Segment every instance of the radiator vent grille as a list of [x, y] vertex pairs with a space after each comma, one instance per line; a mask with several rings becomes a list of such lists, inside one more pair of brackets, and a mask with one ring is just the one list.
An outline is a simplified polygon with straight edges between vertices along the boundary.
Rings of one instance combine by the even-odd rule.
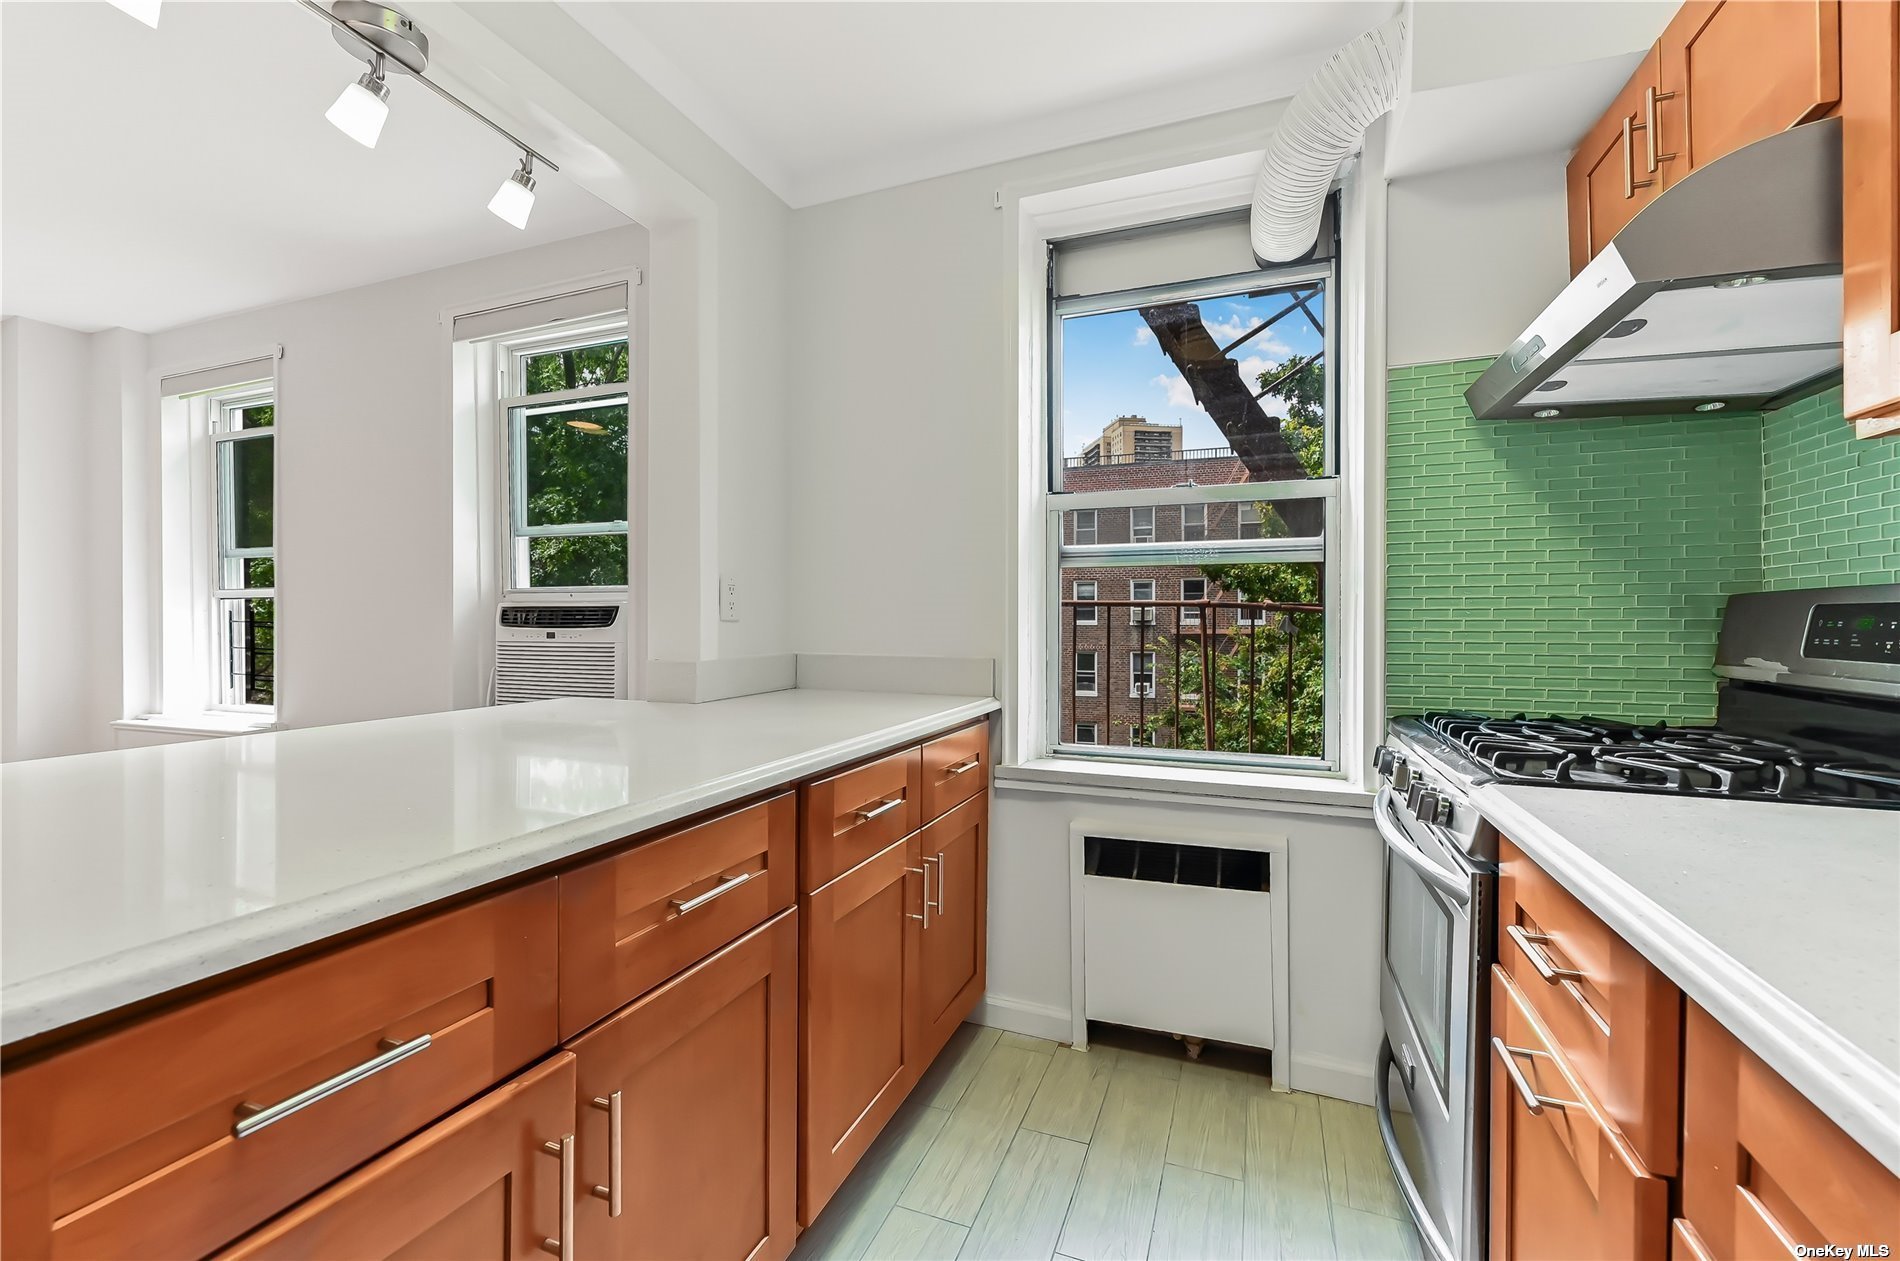
[[500, 611], [500, 625], [507, 627], [560, 629], [605, 628], [614, 624], [619, 610], [618, 606], [534, 606], [503, 606]]
[[613, 699], [616, 695], [619, 645], [613, 642], [531, 641], [496, 643], [495, 700], [499, 704], [567, 697], [593, 697]]

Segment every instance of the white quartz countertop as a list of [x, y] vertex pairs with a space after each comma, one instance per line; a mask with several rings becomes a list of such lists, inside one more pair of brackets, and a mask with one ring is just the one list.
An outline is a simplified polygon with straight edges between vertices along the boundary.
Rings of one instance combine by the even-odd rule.
[[1473, 802], [1501, 831], [1889, 1169], [1900, 1175], [1900, 812], [1492, 785], [1476, 791]]
[[0, 1044], [39, 1034], [535, 868], [983, 716], [999, 707], [994, 699], [863, 692], [793, 690], [697, 705], [587, 700], [549, 701], [8, 764], [0, 768]]

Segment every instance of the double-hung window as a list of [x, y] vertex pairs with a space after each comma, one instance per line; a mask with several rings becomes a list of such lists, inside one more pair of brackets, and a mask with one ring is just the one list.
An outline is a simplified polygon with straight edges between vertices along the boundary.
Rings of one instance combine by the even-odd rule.
[[274, 393], [269, 382], [211, 396], [206, 401], [209, 418], [214, 537], [211, 601], [213, 666], [211, 706], [216, 709], [273, 712], [275, 703], [276, 565], [274, 547]]
[[[1077, 652], [1070, 621], [1097, 592], [1127, 591], [1130, 615], [1089, 622], [1091, 658], [1128, 665], [1127, 686], [1101, 687], [1095, 717], [1114, 743], [1076, 740], [1075, 657], [1046, 671], [1044, 747], [1097, 757], [1319, 770], [1337, 767], [1341, 708], [1335, 680], [1341, 502], [1335, 302], [1338, 240], [1329, 224], [1308, 258], [1260, 270], [1248, 246], [1244, 213], [1059, 241], [1051, 244], [1045, 505], [1053, 572], [1048, 575], [1046, 632], [1051, 655]], [[1156, 595], [1177, 596], [1182, 606], [1172, 618], [1155, 619]], [[1090, 459], [1088, 453], [1126, 450], [1140, 437], [1139, 460]]]
[[1099, 733], [1098, 724], [1093, 722], [1077, 722], [1074, 727], [1074, 742], [1088, 744], [1099, 743]]
[[1072, 589], [1075, 602], [1073, 623], [1077, 626], [1093, 626], [1098, 624], [1098, 607], [1091, 602], [1098, 598], [1097, 594], [1098, 586], [1094, 580], [1079, 580], [1073, 583]]
[[1092, 697], [1097, 696], [1098, 680], [1097, 654], [1092, 651], [1077, 651], [1074, 656], [1074, 691], [1077, 696]]
[[629, 343], [623, 322], [505, 344], [502, 359], [505, 425], [506, 531], [503, 587], [510, 591], [625, 589], [629, 573]]

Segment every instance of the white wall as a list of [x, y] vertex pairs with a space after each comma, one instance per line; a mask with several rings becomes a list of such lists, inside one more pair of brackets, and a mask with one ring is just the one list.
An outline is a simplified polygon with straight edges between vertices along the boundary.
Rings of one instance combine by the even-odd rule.
[[1388, 364], [1398, 366], [1500, 354], [1568, 281], [1564, 171], [1567, 154], [1554, 153], [1393, 180], [1388, 186]]
[[53, 756], [99, 747], [88, 724], [97, 626], [90, 597], [104, 577], [93, 568], [94, 521], [91, 513], [88, 368], [91, 350], [88, 336], [25, 318], [0, 320], [0, 760]]

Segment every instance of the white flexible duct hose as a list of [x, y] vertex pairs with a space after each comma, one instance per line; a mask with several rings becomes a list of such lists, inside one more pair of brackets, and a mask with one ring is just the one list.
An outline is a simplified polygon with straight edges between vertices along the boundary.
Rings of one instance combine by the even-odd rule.
[[1251, 246], [1259, 262], [1285, 262], [1304, 256], [1314, 244], [1327, 195], [1345, 158], [1358, 147], [1371, 124], [1395, 106], [1408, 28], [1403, 12], [1386, 23], [1359, 36], [1336, 52], [1294, 96], [1273, 136], [1255, 186], [1251, 216]]

